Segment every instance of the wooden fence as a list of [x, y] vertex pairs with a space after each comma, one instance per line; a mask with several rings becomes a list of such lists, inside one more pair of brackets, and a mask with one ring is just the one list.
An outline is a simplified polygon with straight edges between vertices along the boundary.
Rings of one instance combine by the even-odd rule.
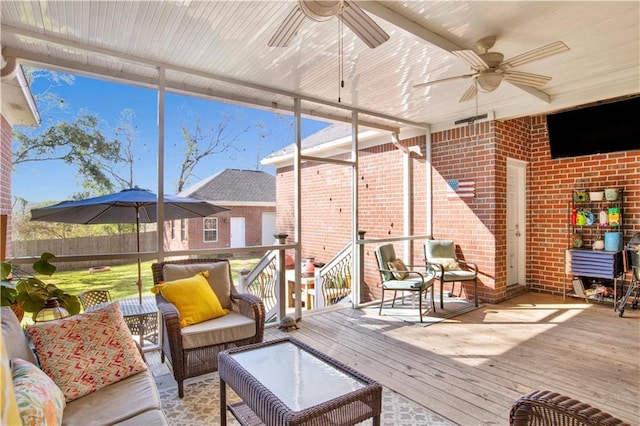
[[[44, 252], [49, 252], [55, 255], [86, 255], [112, 253], [122, 253], [137, 252], [136, 233], [129, 233], [110, 236], [88, 237], [61, 239], [18, 241], [12, 241], [12, 257], [38, 256]], [[154, 251], [157, 247], [156, 233], [152, 232], [140, 233], [140, 251]], [[60, 270], [72, 270], [102, 266], [93, 261], [65, 262], [54, 263]], [[108, 261], [108, 265], [115, 265], [133, 263], [132, 259], [112, 259]]]

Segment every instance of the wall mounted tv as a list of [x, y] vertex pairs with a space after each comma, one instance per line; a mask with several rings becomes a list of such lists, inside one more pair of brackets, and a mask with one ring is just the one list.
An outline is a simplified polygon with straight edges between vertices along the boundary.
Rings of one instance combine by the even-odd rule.
[[574, 157], [579, 156], [640, 149], [640, 96], [624, 100], [547, 115], [547, 125], [551, 154], [552, 158]]

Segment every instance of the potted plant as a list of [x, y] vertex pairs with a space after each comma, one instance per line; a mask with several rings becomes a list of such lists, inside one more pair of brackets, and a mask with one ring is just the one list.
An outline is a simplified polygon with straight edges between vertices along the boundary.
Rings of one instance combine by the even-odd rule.
[[[79, 314], [81, 307], [80, 302], [77, 296], [68, 294], [52, 284], [47, 284], [35, 276], [26, 272], [17, 266], [7, 262], [2, 262], [1, 267], [1, 276], [2, 280], [1, 293], [1, 302], [3, 306], [12, 306], [17, 305], [26, 312], [32, 313], [33, 315], [41, 309], [49, 298], [56, 297], [61, 307], [65, 308], [71, 315]], [[56, 266], [48, 261], [56, 256], [46, 252], [33, 264], [33, 270], [40, 274], [50, 276], [55, 272]]]

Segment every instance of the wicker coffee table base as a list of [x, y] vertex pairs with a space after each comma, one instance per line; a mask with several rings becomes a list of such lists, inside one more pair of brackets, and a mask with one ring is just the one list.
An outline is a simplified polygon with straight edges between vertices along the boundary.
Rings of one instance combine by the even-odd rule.
[[[227, 383], [244, 402], [228, 405], [229, 409], [239, 422], [244, 425], [297, 425], [320, 426], [329, 424], [334, 425], [354, 425], [372, 417], [374, 426], [379, 426], [382, 400], [382, 386], [345, 365], [294, 339], [279, 339], [224, 351], [219, 354], [219, 361], [221, 425], [226, 426], [226, 387]], [[235, 353], [276, 345], [283, 343], [290, 343], [323, 361], [331, 367], [344, 373], [362, 383], [363, 387], [333, 398], [300, 411], [294, 411], [285, 404], [262, 383], [254, 377], [239, 363], [231, 356]]]

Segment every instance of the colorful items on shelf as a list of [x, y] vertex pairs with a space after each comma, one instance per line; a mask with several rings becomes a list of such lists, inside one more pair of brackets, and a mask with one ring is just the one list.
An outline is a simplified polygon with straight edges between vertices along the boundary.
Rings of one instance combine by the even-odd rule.
[[618, 227], [620, 224], [620, 209], [617, 207], [610, 207], [608, 210], [608, 218], [609, 226], [612, 227]]
[[573, 236], [573, 245], [575, 248], [579, 248], [582, 247], [583, 243], [583, 240], [581, 235], [577, 233], [576, 232]]
[[606, 209], [606, 208], [603, 207], [599, 214], [599, 220], [600, 226], [608, 226], [608, 213]]

